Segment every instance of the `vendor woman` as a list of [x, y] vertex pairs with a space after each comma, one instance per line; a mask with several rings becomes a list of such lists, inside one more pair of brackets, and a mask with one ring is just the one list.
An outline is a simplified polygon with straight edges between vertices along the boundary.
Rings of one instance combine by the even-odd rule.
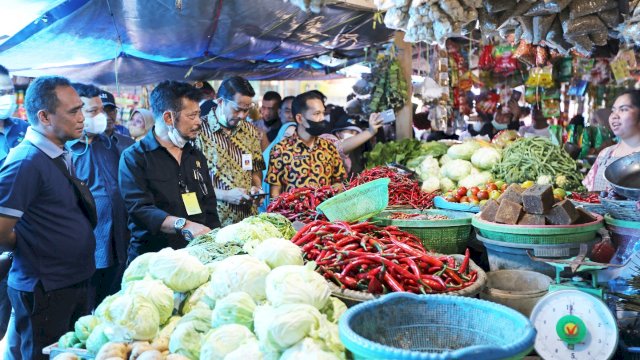
[[640, 152], [640, 90], [627, 90], [617, 97], [609, 117], [609, 123], [614, 134], [619, 140], [618, 144], [607, 147], [601, 151], [594, 165], [584, 180], [583, 183], [589, 191], [598, 191], [607, 190], [608, 184], [604, 178], [604, 174], [607, 167], [616, 160], [620, 158], [636, 152]]

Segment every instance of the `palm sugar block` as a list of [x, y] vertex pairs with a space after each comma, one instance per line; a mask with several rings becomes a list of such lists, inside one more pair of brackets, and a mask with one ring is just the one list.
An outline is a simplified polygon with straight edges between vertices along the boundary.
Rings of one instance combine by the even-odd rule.
[[552, 207], [550, 211], [546, 216], [548, 222], [553, 225], [570, 225], [576, 223], [580, 216], [578, 212], [572, 203], [568, 200], [564, 200], [557, 203]]
[[522, 194], [522, 200], [524, 211], [530, 214], [544, 215], [550, 211], [554, 203], [553, 189], [551, 185], [535, 185], [525, 190]]
[[499, 197], [498, 202], [502, 203], [502, 201], [507, 200], [522, 205], [522, 194], [524, 190], [517, 184], [512, 184], [507, 188], [503, 194]]
[[523, 207], [519, 204], [515, 202], [506, 199], [501, 201], [501, 202], [495, 217], [495, 222], [505, 224], [513, 225], [517, 224], [523, 212]]
[[533, 225], [537, 226], [546, 224], [546, 219], [544, 215], [532, 214], [525, 213], [520, 220], [519, 219], [518, 225]]
[[584, 224], [594, 222], [598, 219], [592, 214], [593, 213], [587, 211], [580, 207], [576, 208], [576, 209], [579, 215], [579, 218], [577, 222], [579, 224]]
[[498, 202], [492, 199], [490, 200], [481, 207], [480, 219], [490, 222], [495, 222], [495, 218], [498, 211], [499, 207], [500, 206]]

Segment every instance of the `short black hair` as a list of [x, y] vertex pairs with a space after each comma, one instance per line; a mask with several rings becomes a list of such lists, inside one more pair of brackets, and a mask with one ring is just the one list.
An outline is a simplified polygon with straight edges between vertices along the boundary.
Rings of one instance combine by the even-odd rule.
[[321, 100], [322, 100], [323, 104], [327, 101], [327, 98], [321, 91], [317, 90], [312, 90], [308, 92], [311, 92], [317, 94]]
[[186, 98], [196, 102], [200, 101], [202, 97], [201, 91], [188, 83], [170, 80], [166, 80], [158, 84], [153, 90], [150, 95], [150, 106], [155, 119], [161, 117], [166, 110], [178, 112], [182, 111], [182, 99]]
[[627, 89], [618, 95], [618, 97], [625, 95], [629, 95], [631, 99], [632, 105], [633, 105], [638, 108], [640, 108], [640, 90], [634, 89]]
[[282, 108], [283, 104], [288, 101], [292, 101], [296, 98], [293, 96], [286, 96], [285, 99], [284, 97], [280, 103], [280, 108]]
[[37, 125], [39, 122], [37, 115], [39, 111], [44, 110], [51, 113], [55, 113], [60, 103], [56, 93], [56, 88], [61, 87], [71, 87], [70, 81], [66, 78], [58, 76], [43, 76], [35, 79], [27, 88], [24, 101], [27, 117], [31, 125]]
[[0, 66], [0, 75], [9, 76], [9, 72], [7, 68], [1, 65]]
[[233, 76], [222, 81], [222, 82], [218, 90], [218, 97], [228, 100], [232, 100], [236, 93], [239, 93], [245, 96], [253, 97], [255, 96], [255, 92], [253, 88], [247, 79], [239, 76]]
[[263, 96], [263, 101], [271, 101], [276, 100], [277, 102], [277, 107], [279, 107], [281, 102], [282, 102], [282, 99], [280, 94], [274, 91], [267, 91]]
[[322, 95], [317, 91], [312, 90], [298, 95], [295, 97], [292, 103], [292, 113], [295, 118], [297, 114], [303, 114], [308, 108], [307, 102], [310, 100], [316, 99], [324, 102]]
[[99, 97], [101, 93], [101, 90], [97, 87], [93, 85], [89, 84], [77, 83], [72, 83], [71, 85], [76, 91], [80, 97], [86, 97], [88, 98]]

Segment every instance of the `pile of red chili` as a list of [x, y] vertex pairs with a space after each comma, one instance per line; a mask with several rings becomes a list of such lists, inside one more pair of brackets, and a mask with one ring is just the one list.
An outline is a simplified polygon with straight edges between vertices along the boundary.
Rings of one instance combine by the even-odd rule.
[[434, 215], [415, 213], [393, 212], [389, 215], [389, 219], [400, 220], [431, 220], [429, 221], [438, 220], [446, 220], [450, 218], [444, 215]]
[[291, 221], [309, 222], [318, 219], [326, 220], [326, 217], [317, 213], [316, 208], [319, 204], [344, 190], [335, 189], [330, 186], [324, 186], [319, 188], [305, 187], [297, 188], [281, 194], [269, 203], [267, 211], [281, 214]]
[[395, 168], [383, 166], [378, 166], [364, 171], [350, 181], [349, 188], [351, 188], [374, 180], [387, 177], [391, 179], [389, 186], [389, 206], [396, 206], [410, 207], [418, 209], [425, 209], [433, 207], [433, 200], [438, 194], [434, 192], [430, 193], [422, 191], [419, 182], [411, 178], [409, 174], [403, 173]]
[[301, 247], [306, 260], [315, 261], [324, 277], [333, 281], [343, 288], [377, 294], [390, 292], [437, 293], [455, 291], [468, 287], [476, 281], [477, 273], [469, 270], [469, 250], [466, 251], [464, 260], [459, 265], [452, 256], [436, 256], [425, 251], [417, 237], [391, 226], [383, 228], [367, 222], [352, 224], [341, 222], [332, 223], [318, 220], [308, 224], [295, 235], [292, 242]]
[[578, 202], [582, 202], [594, 204], [600, 204], [599, 194], [594, 192], [590, 193], [586, 193], [582, 194], [576, 193], [570, 193], [569, 198], [573, 200]]

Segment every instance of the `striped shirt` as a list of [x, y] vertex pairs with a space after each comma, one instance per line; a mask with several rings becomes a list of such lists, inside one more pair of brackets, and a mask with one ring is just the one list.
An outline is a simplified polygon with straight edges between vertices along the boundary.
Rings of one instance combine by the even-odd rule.
[[[241, 188], [248, 191], [252, 185], [252, 172], [262, 172], [265, 168], [260, 145], [261, 134], [257, 128], [243, 120], [228, 133], [217, 123], [211, 124], [203, 122], [201, 132], [195, 142], [197, 147], [202, 151], [207, 159], [215, 189], [228, 190], [235, 188]], [[236, 205], [218, 200], [217, 209], [222, 226], [226, 226], [240, 221], [249, 216], [257, 215], [257, 208], [254, 204]], [[250, 154], [252, 170], [243, 170], [243, 154]]]

